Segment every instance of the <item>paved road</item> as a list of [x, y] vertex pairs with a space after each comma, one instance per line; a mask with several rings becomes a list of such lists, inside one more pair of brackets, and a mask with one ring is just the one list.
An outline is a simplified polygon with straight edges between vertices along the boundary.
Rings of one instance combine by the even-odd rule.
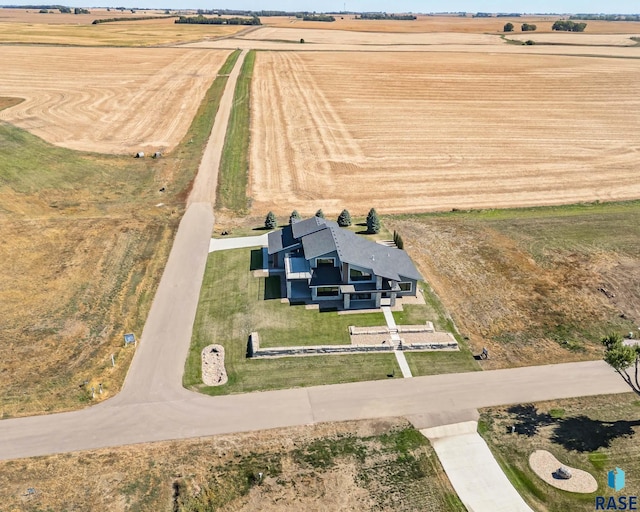
[[142, 400], [110, 400], [83, 411], [0, 421], [0, 460], [143, 442], [203, 436], [323, 422], [396, 416], [407, 416], [419, 429], [473, 419], [475, 409], [488, 406], [609, 393], [627, 392], [627, 386], [603, 361], [590, 362], [388, 380], [214, 397], [210, 397], [184, 391], [182, 396], [173, 398], [159, 396]]
[[203, 157], [188, 202], [187, 210], [180, 223], [173, 246], [160, 282], [136, 352], [122, 390], [117, 396], [106, 402], [108, 408], [127, 403], [143, 403], [187, 399], [192, 395], [182, 387], [182, 375], [189, 346], [214, 223], [213, 209], [219, 166], [236, 84], [240, 69], [247, 51], [241, 53], [229, 77]]
[[215, 197], [218, 164], [239, 68], [244, 58], [243, 53], [231, 74], [204, 158], [141, 338], [122, 392], [114, 398], [88, 409], [67, 413], [0, 421], [0, 460], [151, 441], [176, 439], [322, 422], [407, 415], [419, 429], [470, 419], [478, 407], [594, 394], [627, 392], [627, 388], [620, 378], [602, 362], [593, 362], [369, 382], [217, 397], [209, 397], [188, 392], [181, 387], [181, 377], [190, 339], [213, 223], [212, 203]]

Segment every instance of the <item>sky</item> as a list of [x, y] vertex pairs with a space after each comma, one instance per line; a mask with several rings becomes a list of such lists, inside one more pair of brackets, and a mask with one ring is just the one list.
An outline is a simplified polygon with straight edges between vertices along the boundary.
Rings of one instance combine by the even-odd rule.
[[[636, 0], [585, 1], [573, 0], [521, 0], [516, 2], [505, 0], [488, 0], [484, 1], [472, 0], [376, 0], [232, 0], [117, 0], [111, 6], [138, 7], [138, 8], [207, 9], [221, 8], [255, 10], [316, 11], [320, 12], [348, 10], [353, 11], [417, 12], [507, 12], [536, 13], [640, 13], [640, 3]], [[23, 1], [0, 1], [0, 5], [20, 5], [61, 4], [73, 7], [90, 7], [94, 5], [110, 6], [103, 0], [89, 0]]]

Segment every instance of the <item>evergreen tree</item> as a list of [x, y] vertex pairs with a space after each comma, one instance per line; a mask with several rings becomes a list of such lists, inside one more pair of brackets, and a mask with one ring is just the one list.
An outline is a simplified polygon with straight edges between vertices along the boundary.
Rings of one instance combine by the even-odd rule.
[[269, 211], [265, 219], [264, 226], [267, 229], [275, 229], [277, 226], [277, 220], [273, 212]]
[[380, 222], [376, 210], [372, 207], [368, 214], [366, 224], [367, 222], [367, 230], [369, 233], [376, 234], [380, 231]]
[[350, 214], [348, 210], [344, 209], [339, 216], [337, 220], [338, 225], [342, 227], [347, 227], [351, 225], [352, 223], [351, 219]]
[[292, 224], [297, 221], [301, 220], [301, 217], [297, 210], [293, 210], [289, 218], [289, 223]]

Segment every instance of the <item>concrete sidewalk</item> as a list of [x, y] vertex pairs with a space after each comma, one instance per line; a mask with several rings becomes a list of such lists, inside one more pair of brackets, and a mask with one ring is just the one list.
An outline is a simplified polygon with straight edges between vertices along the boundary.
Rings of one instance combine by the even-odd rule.
[[457, 494], [469, 512], [533, 512], [509, 481], [493, 456], [485, 442], [477, 432], [477, 421], [465, 421], [465, 422], [430, 428], [420, 430], [431, 442]]
[[255, 247], [257, 246], [266, 247], [268, 244], [268, 233], [257, 236], [230, 238], [211, 239], [209, 246], [209, 253], [217, 251], [232, 249]]
[[384, 306], [381, 308], [391, 335], [391, 342], [393, 343], [395, 356], [404, 378], [411, 378], [413, 377], [403, 352], [399, 348], [401, 340], [397, 330], [397, 326], [391, 310], [389, 306]]

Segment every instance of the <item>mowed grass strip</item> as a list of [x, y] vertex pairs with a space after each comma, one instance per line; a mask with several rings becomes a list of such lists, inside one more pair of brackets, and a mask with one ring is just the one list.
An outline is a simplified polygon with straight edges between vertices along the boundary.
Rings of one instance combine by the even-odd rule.
[[[251, 360], [246, 358], [248, 336], [251, 331], [265, 332], [273, 344], [313, 345], [339, 342], [348, 343], [348, 337], [337, 341], [334, 336], [351, 324], [358, 324], [354, 320], [367, 321], [364, 315], [355, 315], [361, 319], [329, 313], [310, 311], [280, 303], [279, 299], [264, 300], [265, 278], [255, 278], [250, 271], [251, 251], [246, 249], [210, 253], [208, 260], [193, 332], [193, 336], [183, 381], [186, 387], [210, 394], [222, 394], [346, 382], [385, 379], [390, 375], [401, 375], [394, 354], [376, 354], [297, 357]], [[218, 387], [203, 386], [201, 376], [201, 350], [206, 346], [215, 343], [225, 346], [225, 366], [230, 381], [225, 385]], [[380, 318], [375, 316], [369, 322], [378, 323]]]
[[[122, 336], [126, 331], [141, 335], [148, 311], [165, 264], [188, 192], [206, 144], [227, 78], [219, 77], [213, 83], [184, 140], [176, 150], [160, 159], [144, 159], [79, 152], [53, 146], [23, 130], [0, 122], [0, 239], [0, 261], [8, 263], [0, 268], [0, 325], [0, 418], [74, 409], [91, 402], [91, 388], [103, 384], [104, 394], [95, 396], [97, 401], [114, 395], [121, 387], [134, 351], [122, 347]], [[15, 105], [14, 99], [2, 99], [0, 105]], [[116, 366], [111, 365], [110, 355], [115, 354]]]
[[[542, 510], [550, 512], [586, 512], [594, 510], [594, 500], [597, 495], [611, 496], [615, 494], [607, 485], [607, 472], [616, 467], [622, 468], [627, 474], [623, 495], [636, 496], [640, 494], [640, 447], [638, 440], [640, 402], [634, 394], [629, 394], [589, 397], [489, 408], [480, 410], [479, 431], [507, 475], [518, 491], [534, 510]], [[562, 464], [589, 472], [598, 481], [598, 489], [595, 493], [585, 494], [570, 493], [559, 490], [540, 479], [529, 466], [529, 455], [536, 450], [546, 450], [552, 453]], [[515, 427], [515, 433], [511, 433], [511, 427]]]
[[243, 214], [247, 212], [248, 203], [247, 194], [247, 185], [249, 166], [248, 161], [250, 129], [250, 89], [255, 60], [255, 51], [249, 51], [245, 57], [235, 89], [233, 106], [231, 112], [222, 154], [218, 183], [216, 207], [230, 210], [238, 214]]
[[[221, 99], [228, 81], [228, 75], [233, 68], [240, 54], [240, 50], [235, 50], [227, 59], [220, 69], [217, 76], [206, 94], [187, 133], [180, 144], [171, 155], [179, 164], [182, 179], [187, 178], [192, 181], [196, 175], [218, 111]], [[188, 182], [179, 184], [187, 188]]]

